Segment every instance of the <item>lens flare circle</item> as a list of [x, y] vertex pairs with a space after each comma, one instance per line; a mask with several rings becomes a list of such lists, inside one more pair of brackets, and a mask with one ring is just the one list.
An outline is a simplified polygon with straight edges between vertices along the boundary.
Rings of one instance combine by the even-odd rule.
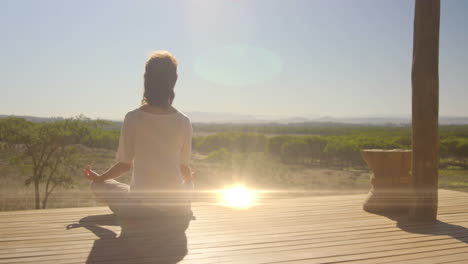
[[234, 186], [223, 191], [223, 204], [231, 207], [240, 208], [246, 208], [252, 205], [253, 205], [254, 197], [253, 191], [250, 190], [242, 186]]

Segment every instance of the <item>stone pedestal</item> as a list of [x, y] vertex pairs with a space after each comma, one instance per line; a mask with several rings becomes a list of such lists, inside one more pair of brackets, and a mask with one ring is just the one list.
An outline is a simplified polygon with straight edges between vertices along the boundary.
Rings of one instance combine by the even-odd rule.
[[372, 186], [367, 198], [364, 203], [363, 210], [373, 213], [400, 212], [407, 211], [410, 205], [411, 197], [411, 178], [410, 174], [411, 166], [412, 154], [411, 150], [405, 150], [397, 149], [391, 150], [370, 149], [361, 151], [363, 158], [366, 162], [368, 166], [373, 172], [371, 179]]

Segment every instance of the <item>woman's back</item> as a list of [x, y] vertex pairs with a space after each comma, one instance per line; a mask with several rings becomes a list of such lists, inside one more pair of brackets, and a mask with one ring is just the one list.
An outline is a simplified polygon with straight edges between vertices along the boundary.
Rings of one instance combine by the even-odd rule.
[[189, 118], [177, 110], [171, 113], [163, 114], [158, 114], [150, 113], [139, 108], [130, 112], [126, 115], [122, 129], [122, 133], [117, 154], [117, 161], [122, 162], [133, 163], [133, 177], [131, 187], [131, 191], [143, 190], [147, 191], [170, 190], [180, 190], [182, 187], [182, 179], [180, 165], [189, 163], [191, 148], [191, 138], [192, 130]]

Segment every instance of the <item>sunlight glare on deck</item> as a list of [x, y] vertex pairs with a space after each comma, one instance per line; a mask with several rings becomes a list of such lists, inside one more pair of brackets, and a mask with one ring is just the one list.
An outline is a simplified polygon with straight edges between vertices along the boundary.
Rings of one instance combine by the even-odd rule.
[[242, 186], [235, 186], [228, 188], [223, 191], [222, 194], [223, 205], [224, 205], [237, 208], [247, 208], [253, 205], [254, 199], [254, 192]]

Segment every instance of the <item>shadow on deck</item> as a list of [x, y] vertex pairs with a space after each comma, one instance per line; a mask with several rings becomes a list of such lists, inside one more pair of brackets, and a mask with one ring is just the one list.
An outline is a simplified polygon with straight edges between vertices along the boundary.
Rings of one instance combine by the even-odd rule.
[[[132, 219], [122, 220], [117, 217], [113, 214], [106, 214], [102, 215], [97, 215], [87, 216], [83, 218], [76, 224], [67, 225], [67, 229], [83, 227], [90, 231], [100, 239], [95, 240], [86, 263], [115, 262], [124, 263], [134, 263], [136, 259], [145, 260], [149, 260], [155, 263], [176, 263], [184, 258], [188, 252], [187, 247], [187, 238], [185, 232], [188, 227], [190, 220], [175, 222], [170, 222]], [[121, 230], [120, 235], [110, 229], [104, 228], [101, 226], [120, 226]]]

